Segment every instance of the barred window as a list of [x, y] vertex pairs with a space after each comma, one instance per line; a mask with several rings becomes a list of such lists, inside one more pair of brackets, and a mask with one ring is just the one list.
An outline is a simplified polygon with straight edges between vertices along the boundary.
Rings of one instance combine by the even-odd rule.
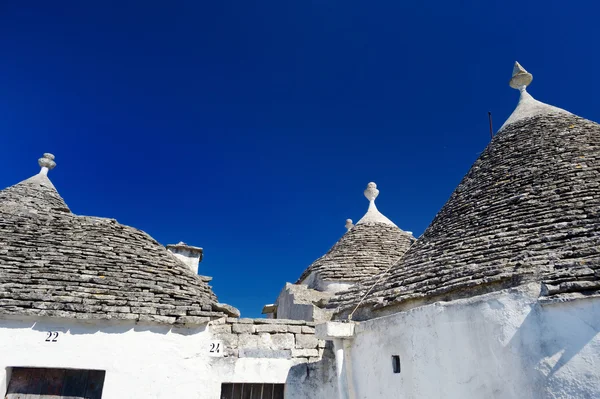
[[254, 383], [223, 383], [221, 390], [221, 399], [284, 399], [284, 384]]
[[29, 398], [33, 399], [40, 398], [47, 398], [92, 399], [101, 399], [105, 375], [105, 371], [98, 370], [62, 369], [14, 367], [10, 369], [10, 378], [5, 398], [8, 399]]

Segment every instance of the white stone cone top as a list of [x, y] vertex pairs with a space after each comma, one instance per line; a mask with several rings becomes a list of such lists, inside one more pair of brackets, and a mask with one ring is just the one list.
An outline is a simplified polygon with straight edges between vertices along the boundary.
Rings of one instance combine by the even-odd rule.
[[549, 105], [534, 99], [526, 90], [533, 79], [533, 75], [528, 72], [517, 62], [515, 62], [512, 77], [509, 83], [511, 87], [520, 91], [520, 97], [519, 102], [516, 108], [499, 130], [510, 124], [526, 118], [547, 114], [570, 114], [568, 111]]
[[365, 197], [369, 200], [369, 207], [367, 212], [356, 224], [381, 223], [390, 225], [398, 227], [394, 223], [381, 213], [377, 208], [375, 204], [375, 200], [379, 194], [376, 183], [370, 182], [364, 192]]

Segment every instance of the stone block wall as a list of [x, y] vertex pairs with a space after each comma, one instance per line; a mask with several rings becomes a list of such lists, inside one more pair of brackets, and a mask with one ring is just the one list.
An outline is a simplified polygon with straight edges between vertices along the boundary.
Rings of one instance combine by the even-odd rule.
[[315, 323], [301, 320], [268, 319], [232, 318], [222, 318], [211, 322], [209, 330], [213, 337], [223, 342], [225, 357], [244, 358], [258, 358], [293, 359], [299, 363], [319, 361], [322, 357], [325, 349], [325, 341], [318, 340], [315, 335]]
[[297, 320], [301, 320], [322, 322], [329, 321], [333, 313], [333, 310], [322, 309], [332, 295], [331, 293], [317, 291], [309, 288], [305, 285], [286, 283], [285, 287], [281, 292], [276, 301], [277, 307], [277, 314], [276, 318]]

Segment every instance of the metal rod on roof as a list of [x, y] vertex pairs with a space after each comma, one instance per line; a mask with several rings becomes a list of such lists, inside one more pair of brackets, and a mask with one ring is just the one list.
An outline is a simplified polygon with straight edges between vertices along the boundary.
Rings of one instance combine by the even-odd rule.
[[493, 133], [492, 120], [492, 116], [491, 112], [488, 111], [489, 124], [490, 132], [490, 139], [493, 139]]

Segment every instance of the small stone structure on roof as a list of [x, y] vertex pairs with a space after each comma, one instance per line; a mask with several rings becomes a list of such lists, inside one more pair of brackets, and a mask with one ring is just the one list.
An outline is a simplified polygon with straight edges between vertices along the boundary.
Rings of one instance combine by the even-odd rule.
[[120, 224], [112, 219], [74, 215], [47, 176], [48, 171], [55, 167], [54, 155], [45, 154], [39, 161], [40, 173], [0, 192], [0, 314], [9, 315], [47, 316], [65, 318], [131, 320], [156, 323], [191, 325], [204, 323], [227, 314], [238, 316], [237, 310], [218, 303], [216, 297], [206, 282], [146, 233], [134, 228]]
[[[199, 264], [203, 258], [203, 248], [188, 245], [185, 243], [180, 241], [179, 243], [175, 244], [169, 244], [166, 246], [167, 250], [189, 267], [192, 272], [199, 274]], [[210, 277], [203, 276], [210, 281]]]
[[376, 276], [334, 298], [328, 305], [347, 315], [362, 301], [364, 317], [368, 317], [369, 309], [397, 306], [403, 309], [429, 302], [470, 296], [536, 281], [543, 282], [542, 296], [549, 298], [557, 294], [573, 296], [600, 294], [600, 197], [597, 190], [600, 185], [600, 125], [534, 99], [527, 92], [526, 88], [533, 78], [517, 62], [510, 85], [522, 93], [516, 109], [475, 163], [424, 233], [395, 266], [382, 276]]

